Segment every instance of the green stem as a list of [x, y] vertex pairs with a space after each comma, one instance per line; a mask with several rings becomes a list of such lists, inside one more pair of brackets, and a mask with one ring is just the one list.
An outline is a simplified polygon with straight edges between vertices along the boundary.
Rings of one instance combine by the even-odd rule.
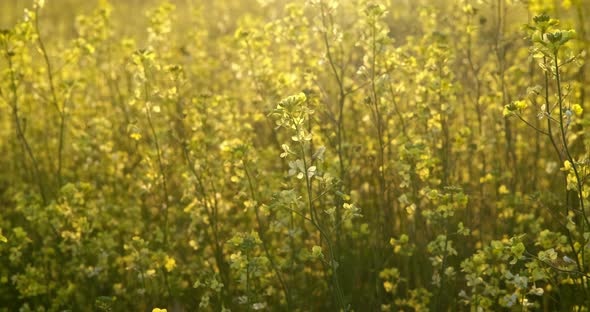
[[57, 185], [58, 192], [62, 185], [62, 172], [63, 160], [64, 138], [66, 115], [64, 102], [64, 107], [60, 108], [57, 96], [54, 80], [52, 66], [44, 43], [41, 34], [39, 24], [39, 7], [37, 7], [35, 14], [35, 30], [37, 34], [37, 39], [42, 56], [45, 63], [51, 96], [51, 102], [55, 108], [60, 117], [58, 152], [58, 161], [56, 173], [58, 186]]
[[8, 48], [8, 44], [5, 42], [5, 51], [9, 66], [10, 80], [12, 95], [12, 102], [10, 105], [12, 109], [16, 130], [18, 140], [20, 141], [32, 163], [33, 169], [33, 177], [37, 184], [44, 205], [48, 205], [48, 200], [46, 194], [45, 187], [41, 179], [41, 175], [38, 162], [28, 141], [25, 136], [23, 127], [21, 123], [21, 118], [19, 114], [19, 108], [18, 104], [19, 100], [18, 95], [18, 90], [13, 62], [12, 61], [12, 52]]
[[268, 246], [262, 221], [260, 217], [259, 209], [258, 205], [258, 201], [251, 176], [248, 167], [247, 159], [243, 159], [243, 164], [247, 179], [250, 192], [252, 197], [257, 203], [255, 206], [255, 215], [258, 226], [257, 231], [262, 244], [263, 249], [267, 258], [268, 258], [272, 268], [280, 283], [284, 293], [287, 302], [288, 310], [292, 310], [292, 305], [290, 293], [281, 273], [278, 268], [271, 254]]
[[143, 64], [143, 68], [146, 73], [144, 84], [144, 107], [146, 111], [146, 114], [149, 127], [154, 140], [154, 144], [156, 152], [157, 160], [163, 191], [163, 199], [162, 203], [164, 207], [162, 207], [164, 211], [164, 246], [168, 247], [168, 235], [169, 237], [168, 229], [169, 223], [168, 218], [170, 205], [169, 200], [168, 186], [167, 179], [163, 162], [162, 157], [162, 152], [160, 144], [156, 130], [152, 119], [151, 112], [151, 108], [149, 104], [149, 92], [150, 94], [149, 86], [147, 80], [147, 66]]
[[[563, 104], [563, 96], [561, 90], [561, 78], [559, 70], [558, 55], [558, 50], [556, 49], [553, 54], [553, 58], [554, 64], [558, 96], [559, 116], [559, 122], [561, 137], [565, 153], [568, 160], [572, 166], [576, 180], [581, 211], [582, 211], [583, 220], [581, 226], [581, 232], [584, 233], [586, 225], [590, 225], [585, 211], [582, 184], [577, 168], [577, 167], [569, 150], [566, 137], [566, 133], [563, 120], [564, 119]], [[584, 239], [580, 250], [582, 257], [582, 263], [580, 264], [576, 253], [575, 255], [579, 270], [585, 273], [585, 247], [587, 243], [586, 239]], [[588, 298], [587, 287], [587, 282], [586, 284], [582, 278], [581, 285], [586, 298]], [[566, 187], [567, 189], [567, 175], [566, 177]], [[566, 188], [566, 196], [568, 196], [567, 192]]]

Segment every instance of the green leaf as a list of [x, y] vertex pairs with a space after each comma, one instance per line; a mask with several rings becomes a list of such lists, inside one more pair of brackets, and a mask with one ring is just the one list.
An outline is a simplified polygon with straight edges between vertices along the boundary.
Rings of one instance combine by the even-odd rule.
[[526, 249], [525, 248], [524, 244], [521, 242], [520, 242], [515, 245], [511, 247], [511, 251], [514, 255], [515, 257], [520, 258], [521, 258]]
[[7, 243], [8, 241], [6, 237], [2, 234], [2, 230], [0, 228], [0, 242], [2, 242]]

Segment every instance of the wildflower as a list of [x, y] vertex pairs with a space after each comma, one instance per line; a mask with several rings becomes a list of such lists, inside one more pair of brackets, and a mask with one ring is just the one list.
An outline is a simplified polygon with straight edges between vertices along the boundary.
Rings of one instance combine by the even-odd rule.
[[165, 265], [164, 265], [167, 271], [170, 272], [176, 267], [176, 263], [175, 259], [168, 256], [167, 255], [166, 260]]
[[571, 111], [577, 116], [581, 116], [583, 112], [583, 109], [580, 104], [573, 104], [571, 108]]

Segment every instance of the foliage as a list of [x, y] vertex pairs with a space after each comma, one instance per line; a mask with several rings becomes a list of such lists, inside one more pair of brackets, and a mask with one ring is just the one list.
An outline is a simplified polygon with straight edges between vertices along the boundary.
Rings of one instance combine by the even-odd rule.
[[0, 311], [483, 311], [589, 311], [590, 303], [590, 159], [588, 103], [588, 1], [445, 0], [437, 1], [234, 0], [224, 1], [34, 1], [24, 11], [3, 3], [0, 52]]

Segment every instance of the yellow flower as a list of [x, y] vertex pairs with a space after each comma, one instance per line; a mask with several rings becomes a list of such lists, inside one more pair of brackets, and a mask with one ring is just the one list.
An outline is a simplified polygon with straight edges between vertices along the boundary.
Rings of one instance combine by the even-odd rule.
[[573, 104], [571, 108], [571, 109], [575, 114], [577, 116], [581, 116], [582, 112], [583, 114], [583, 109], [580, 104]]
[[504, 195], [504, 194], [508, 194], [509, 192], [508, 188], [504, 185], [501, 185], [498, 190], [498, 193]]
[[564, 163], [564, 165], [562, 169], [561, 167], [561, 171], [569, 171], [573, 168], [572, 164], [569, 160], [565, 160]]
[[387, 293], [388, 291], [388, 293], [392, 292], [393, 288], [393, 284], [391, 282], [387, 281], [386, 280], [383, 284], [384, 287]]
[[485, 176], [480, 178], [480, 183], [485, 183], [493, 180], [494, 178], [492, 174], [488, 173]]
[[514, 102], [514, 106], [518, 109], [521, 110], [527, 107], [527, 105], [526, 101], [519, 100]]
[[322, 247], [316, 245], [312, 247], [312, 255], [315, 257], [319, 257], [323, 256], [322, 251]]
[[152, 311], [153, 312], [167, 312], [167, 309], [154, 308]]
[[176, 263], [175, 259], [168, 256], [167, 255], [166, 260], [165, 265], [164, 265], [167, 271], [170, 272], [176, 267]]
[[129, 136], [136, 141], [140, 140], [142, 136], [141, 135], [140, 133], [133, 133]]

